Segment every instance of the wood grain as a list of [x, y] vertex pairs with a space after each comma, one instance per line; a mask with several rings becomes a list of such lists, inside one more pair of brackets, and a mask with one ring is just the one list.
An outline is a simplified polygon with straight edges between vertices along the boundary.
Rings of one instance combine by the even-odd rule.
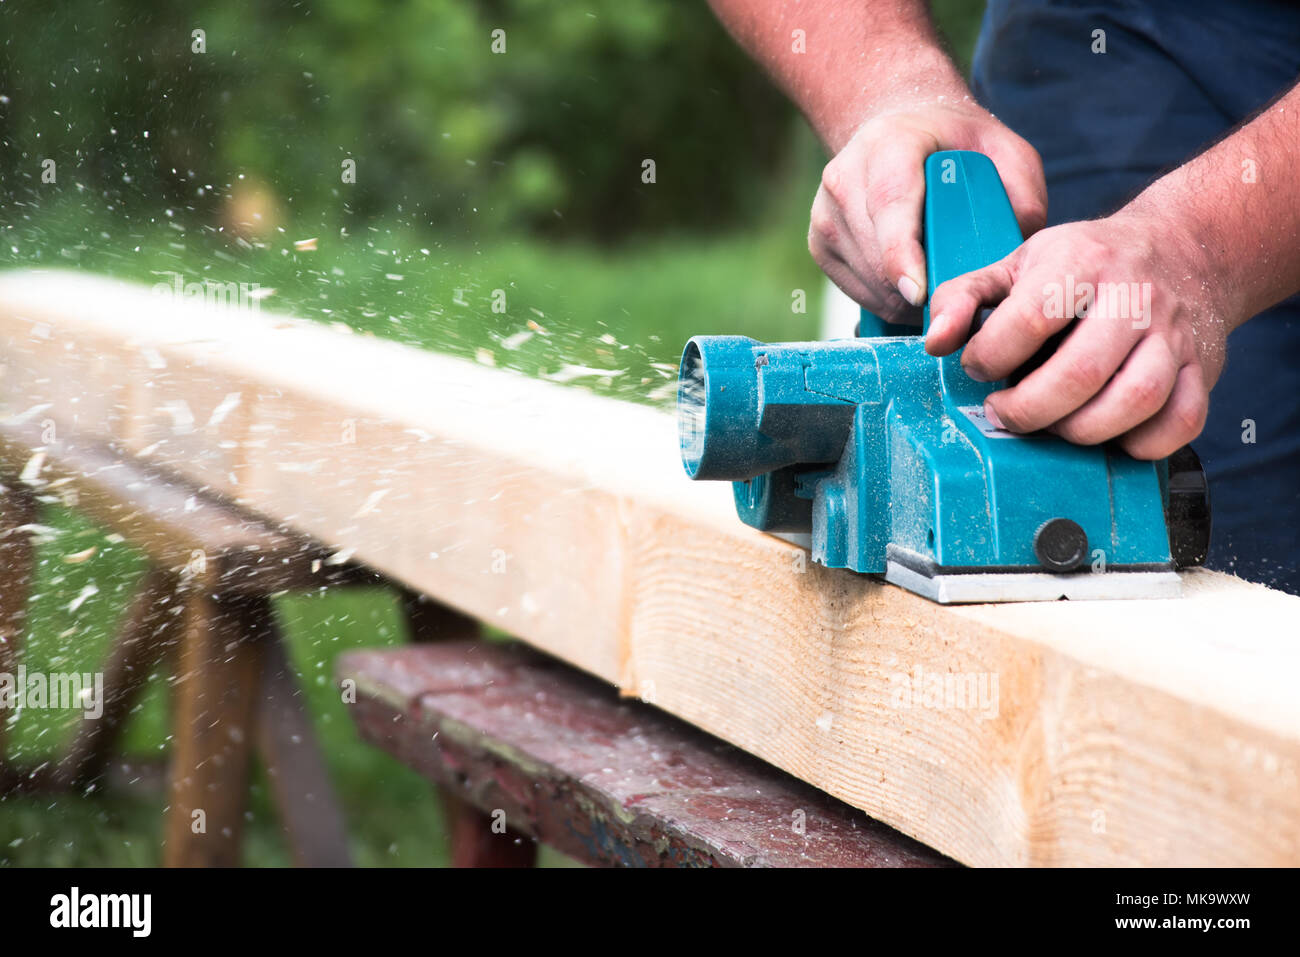
[[479, 641], [453, 641], [408, 648], [349, 652], [337, 661], [336, 677], [353, 681], [358, 696], [350, 714], [364, 738], [455, 793], [460, 810], [473, 808], [483, 829], [468, 845], [491, 865], [515, 866], [536, 839], [590, 865], [649, 867], [950, 867], [949, 860], [825, 794], [653, 708], [618, 697], [610, 687], [531, 649]]
[[222, 602], [202, 591], [187, 598], [173, 693], [173, 726], [187, 730], [175, 736], [169, 771], [169, 791], [164, 834], [164, 865], [171, 867], [233, 867], [241, 864], [242, 838], [248, 795], [249, 767], [256, 726], [257, 702], [265, 646], [275, 639], [269, 599], [258, 596], [238, 596]]
[[[67, 273], [14, 273], [0, 278], [0, 413], [99, 435], [333, 546], [408, 585], [565, 659], [769, 761], [961, 861], [974, 864], [1300, 864], [1300, 633], [1300, 600], [1209, 571], [1188, 573], [1182, 600], [940, 607], [876, 580], [812, 567], [801, 549], [739, 525], [723, 484], [691, 484], [681, 475], [672, 421], [662, 413], [285, 317], [180, 306], [129, 285]], [[982, 683], [986, 700], [957, 701], [956, 692]]]

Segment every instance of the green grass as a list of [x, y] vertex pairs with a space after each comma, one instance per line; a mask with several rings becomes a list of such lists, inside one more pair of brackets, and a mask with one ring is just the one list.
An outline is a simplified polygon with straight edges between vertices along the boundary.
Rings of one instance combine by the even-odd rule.
[[[672, 236], [615, 248], [552, 244], [522, 237], [440, 244], [410, 226], [372, 227], [350, 233], [326, 226], [276, 233], [256, 245], [230, 241], [210, 228], [184, 228], [175, 219], [109, 221], [64, 197], [33, 211], [19, 211], [15, 224], [0, 232], [0, 267], [80, 268], [152, 284], [172, 282], [176, 273], [187, 283], [243, 283], [275, 292], [258, 301], [259, 308], [343, 324], [351, 329], [542, 376], [569, 376], [575, 366], [608, 371], [608, 375], [584, 375], [573, 381], [607, 395], [667, 405], [682, 345], [693, 333], [706, 332], [788, 340], [813, 334], [824, 282], [804, 247], [806, 198], [801, 192], [796, 204], [781, 198], [771, 222], [755, 232], [714, 237]], [[318, 243], [315, 251], [297, 251], [294, 241], [312, 238]], [[805, 293], [805, 311], [795, 313], [796, 289]], [[492, 306], [504, 295], [504, 312]]]
[[[824, 282], [804, 251], [802, 201], [785, 204], [759, 232], [710, 238], [680, 236], [610, 250], [505, 238], [479, 244], [441, 245], [409, 227], [367, 229], [351, 236], [302, 230], [276, 235], [260, 246], [233, 244], [206, 228], [185, 228], [164, 216], [152, 221], [110, 220], [67, 201], [20, 213], [0, 235], [0, 267], [60, 267], [90, 270], [145, 282], [166, 281], [177, 271], [189, 281], [245, 282], [275, 289], [261, 309], [284, 311], [542, 376], [580, 365], [611, 372], [577, 379], [577, 384], [620, 398], [668, 405], [681, 344], [694, 332], [743, 333], [759, 338], [800, 338], [813, 335]], [[447, 856], [442, 813], [427, 781], [359, 740], [331, 679], [334, 658], [345, 649], [399, 644], [406, 639], [393, 596], [382, 588], [286, 597], [276, 606], [346, 818], [355, 859], [362, 865], [441, 865]], [[142, 570], [142, 558], [63, 508], [48, 508], [41, 522], [53, 530], [41, 547], [24, 660], [30, 669], [95, 671]], [[157, 865], [164, 796], [157, 790], [122, 790], [83, 796], [18, 796], [0, 800], [0, 865]], [[76, 713], [31, 710], [12, 717], [10, 758], [27, 766], [53, 759], [73, 731]], [[289, 862], [261, 774], [255, 778], [244, 850], [248, 865], [280, 866]], [[158, 675], [132, 718], [123, 747], [131, 755], [164, 757], [168, 747], [166, 686]], [[318, 236], [316, 252], [294, 251], [294, 239]], [[794, 289], [807, 292], [807, 312], [790, 311]], [[494, 289], [506, 290], [506, 312], [491, 311]], [[77, 564], [63, 560], [94, 545], [94, 556]], [[507, 340], [529, 330], [530, 319], [539, 329], [525, 342]], [[545, 854], [546, 863], [565, 863], [558, 855]]]

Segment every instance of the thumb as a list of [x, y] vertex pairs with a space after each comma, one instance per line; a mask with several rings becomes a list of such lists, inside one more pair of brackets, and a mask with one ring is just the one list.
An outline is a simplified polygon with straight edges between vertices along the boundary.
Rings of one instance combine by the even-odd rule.
[[886, 278], [896, 286], [903, 297], [914, 307], [925, 301], [927, 282], [924, 252], [921, 243], [923, 205], [925, 196], [924, 161], [930, 151], [919, 136], [903, 136], [878, 145], [868, 169], [866, 188], [866, 207], [881, 254], [882, 269]]

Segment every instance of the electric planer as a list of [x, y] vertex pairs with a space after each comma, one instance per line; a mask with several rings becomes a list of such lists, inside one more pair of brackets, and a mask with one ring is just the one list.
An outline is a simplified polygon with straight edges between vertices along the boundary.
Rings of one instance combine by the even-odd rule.
[[[923, 329], [887, 323], [864, 310], [856, 339], [769, 344], [738, 336], [694, 336], [684, 350], [679, 373], [678, 420], [682, 463], [692, 480], [731, 480], [739, 519], [764, 531], [811, 534], [811, 558], [822, 565], [873, 574], [941, 603], [1178, 597], [1178, 568], [1201, 564], [1208, 550], [1210, 523], [1208, 487], [1199, 461], [1189, 446], [1159, 462], [1136, 460], [1115, 445], [1077, 446], [1048, 433], [1020, 435], [994, 427], [982, 413], [984, 398], [1007, 382], [979, 383], [964, 373], [958, 352], [940, 359], [926, 354], [923, 343], [930, 316], [926, 305]], [[1001, 259], [1024, 241], [994, 164], [979, 152], [945, 151], [932, 154], [925, 163], [924, 241], [930, 294], [944, 281]]]

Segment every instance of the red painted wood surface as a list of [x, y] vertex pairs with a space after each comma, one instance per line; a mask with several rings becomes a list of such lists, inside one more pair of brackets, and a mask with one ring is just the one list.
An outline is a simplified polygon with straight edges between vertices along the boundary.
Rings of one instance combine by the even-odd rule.
[[457, 641], [395, 650], [353, 652], [341, 657], [335, 669], [340, 681], [356, 681], [355, 720], [364, 738], [462, 797], [508, 830], [497, 839], [514, 843], [520, 831], [587, 863], [639, 866], [946, 866], [954, 862], [821, 792], [646, 704], [619, 699], [614, 688], [526, 648], [479, 641]]

